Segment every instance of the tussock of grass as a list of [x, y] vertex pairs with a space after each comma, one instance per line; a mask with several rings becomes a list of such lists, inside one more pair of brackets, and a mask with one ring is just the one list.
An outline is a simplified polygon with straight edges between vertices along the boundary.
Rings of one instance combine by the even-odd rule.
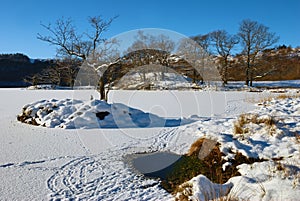
[[233, 128], [233, 132], [235, 135], [239, 135], [249, 133], [249, 129], [250, 129], [248, 125], [252, 123], [253, 124], [264, 124], [264, 126], [268, 127], [270, 131], [271, 136], [274, 132], [274, 128], [276, 125], [276, 121], [274, 117], [268, 115], [264, 115], [260, 116], [257, 114], [242, 114], [238, 117], [237, 121], [234, 122]]
[[[180, 185], [196, 176], [201, 174], [204, 175], [213, 182], [223, 184], [227, 182], [231, 177], [240, 175], [236, 167], [241, 164], [246, 163], [250, 164], [263, 160], [252, 158], [248, 158], [240, 153], [236, 153], [235, 158], [230, 160], [231, 166], [227, 166], [224, 172], [222, 166], [226, 162], [228, 162], [224, 160], [224, 154], [220, 151], [219, 146], [220, 144], [213, 140], [208, 139], [204, 138], [200, 138], [195, 142], [191, 146], [188, 154], [182, 156], [182, 158], [175, 163], [172, 171], [168, 174], [166, 179], [162, 181], [161, 186], [169, 192], [173, 193], [182, 192], [182, 187]], [[202, 150], [207, 150], [209, 147], [209, 153], [202, 153], [201, 154]]]
[[275, 171], [277, 171], [282, 174], [281, 175], [282, 178], [288, 178], [292, 179], [293, 183], [292, 187], [293, 186], [294, 187], [300, 183], [300, 173], [299, 162], [297, 161], [292, 162], [294, 163], [289, 163], [282, 161], [275, 161]]
[[[241, 201], [240, 197], [239, 199], [237, 195], [237, 194], [228, 189], [228, 192], [214, 192], [214, 189], [210, 189], [212, 190], [208, 192], [203, 192], [204, 194], [205, 200], [210, 201]], [[187, 182], [184, 182], [178, 189], [178, 191], [175, 198], [175, 201], [189, 201], [194, 199], [191, 199], [191, 196], [193, 196], [193, 186], [191, 183]], [[217, 196], [220, 195], [224, 195], [225, 193], [225, 196]], [[243, 201], [248, 201], [245, 199], [243, 199]]]
[[229, 195], [224, 196], [219, 198], [216, 198], [210, 201], [238, 201], [242, 200], [237, 197], [237, 196], [229, 194]]
[[215, 140], [208, 139], [202, 138], [200, 138], [194, 142], [191, 146], [188, 153], [187, 152], [187, 156], [191, 156], [196, 153], [198, 153], [198, 157], [199, 159], [203, 159], [207, 156], [208, 156], [210, 152], [214, 149], [217, 143]]
[[187, 183], [183, 183], [183, 184], [178, 186], [177, 190], [177, 194], [175, 198], [175, 201], [187, 201], [191, 200], [188, 198], [193, 195], [193, 185], [189, 183], [185, 182]]
[[193, 153], [198, 152], [199, 152], [203, 143], [206, 139], [204, 138], [200, 138], [196, 140], [191, 146], [187, 154], [187, 156], [189, 156], [193, 155]]
[[289, 94], [283, 93], [285, 94], [281, 94], [277, 96], [276, 95], [276, 99], [283, 99], [292, 98], [296, 98], [300, 97], [300, 94]]

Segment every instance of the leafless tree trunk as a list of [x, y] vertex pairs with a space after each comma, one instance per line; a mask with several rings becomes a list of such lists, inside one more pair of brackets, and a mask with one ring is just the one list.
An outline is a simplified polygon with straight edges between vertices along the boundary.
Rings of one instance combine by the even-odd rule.
[[212, 41], [218, 55], [221, 56], [221, 66], [220, 71], [221, 77], [223, 81], [223, 85], [227, 84], [228, 80], [228, 72], [229, 62], [228, 60], [232, 50], [235, 45], [239, 43], [238, 37], [234, 35], [232, 36], [228, 34], [225, 30], [220, 30], [210, 33], [211, 42]]
[[253, 66], [255, 66], [256, 58], [260, 52], [261, 52], [266, 48], [271, 46], [276, 43], [279, 39], [279, 37], [275, 36], [275, 33], [269, 32], [269, 28], [255, 21], [247, 20], [243, 20], [240, 25], [239, 30], [238, 36], [240, 37], [243, 48], [243, 53], [246, 59], [246, 81], [245, 85], [252, 86], [253, 76], [254, 78]]
[[199, 46], [199, 41], [195, 41], [191, 39], [182, 39], [180, 42], [177, 52], [178, 55], [187, 61], [191, 64], [193, 68], [193, 73], [192, 71], [194, 84], [199, 77], [200, 76], [196, 77], [196, 74], [201, 75], [201, 82], [203, 85], [204, 79], [203, 81], [204, 77], [208, 79], [210, 79], [207, 73], [204, 69], [207, 64], [208, 58], [210, 58], [210, 54], [200, 45]]

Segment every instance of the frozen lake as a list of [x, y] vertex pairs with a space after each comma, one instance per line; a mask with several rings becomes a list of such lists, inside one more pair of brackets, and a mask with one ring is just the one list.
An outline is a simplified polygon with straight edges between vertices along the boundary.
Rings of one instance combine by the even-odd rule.
[[[142, 172], [148, 173], [160, 172], [159, 168], [167, 167], [181, 155], [187, 153], [191, 144], [200, 137], [211, 137], [221, 143], [224, 149], [234, 148], [245, 155], [267, 157], [284, 157], [288, 164], [294, 163], [298, 167], [296, 158], [299, 157], [299, 145], [292, 140], [293, 136], [289, 135], [280, 138], [283, 140], [274, 140], [274, 136], [267, 135], [265, 129], [257, 130], [253, 139], [242, 141], [232, 138], [232, 127], [234, 119], [241, 113], [253, 111], [264, 114], [285, 115], [287, 123], [285, 129], [277, 128], [278, 132], [286, 132], [289, 128], [291, 133], [299, 132], [299, 99], [275, 100], [271, 103], [258, 107], [255, 101], [275, 95], [269, 92], [256, 93], [252, 92], [188, 91], [110, 91], [109, 96], [109, 103], [120, 103], [167, 118], [192, 117], [198, 120], [193, 123], [170, 128], [163, 127], [147, 128], [93, 129], [68, 129], [39, 127], [20, 123], [16, 119], [21, 112], [24, 105], [42, 100], [57, 99], [71, 99], [90, 100], [91, 96], [98, 97], [97, 91], [89, 90], [37, 90], [15, 89], [0, 89], [1, 98], [0, 103], [0, 145], [1, 149], [0, 160], [1, 191], [0, 200], [54, 200], [59, 199], [122, 200], [126, 199], [143, 200], [171, 200], [173, 196], [160, 188], [156, 181], [139, 176], [124, 162], [124, 157], [131, 154], [161, 152], [160, 155], [150, 154], [138, 159], [137, 164], [142, 164], [146, 161], [165, 161], [170, 158], [167, 163], [155, 162], [140, 166]], [[253, 182], [256, 178], [260, 178], [261, 174], [268, 175], [269, 180], [261, 181], [265, 186], [269, 200], [280, 195], [283, 199], [296, 196], [299, 189], [298, 183], [291, 189], [292, 178], [280, 179], [280, 172], [273, 177], [268, 172], [260, 173], [276, 166], [272, 162], [258, 164], [252, 169], [248, 170], [246, 165], [242, 166], [241, 172], [245, 177], [232, 180], [236, 185], [251, 186], [246, 190], [241, 192], [241, 197], [246, 196], [251, 192], [258, 189], [261, 183]], [[255, 179], [246, 180], [249, 170]], [[164, 155], [171, 152], [175, 154], [174, 158]], [[254, 200], [258, 199], [259, 194]]]

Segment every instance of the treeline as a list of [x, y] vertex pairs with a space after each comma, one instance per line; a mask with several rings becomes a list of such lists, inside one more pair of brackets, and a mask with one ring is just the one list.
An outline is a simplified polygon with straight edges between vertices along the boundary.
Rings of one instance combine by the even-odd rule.
[[[18, 54], [0, 54], [0, 87], [22, 87], [40, 84], [50, 84], [60, 86], [73, 86], [75, 78], [82, 63], [81, 60], [68, 59], [60, 60], [46, 60], [30, 59], [27, 55], [16, 53]], [[260, 76], [254, 77], [254, 81], [265, 81], [288, 80], [300, 79], [300, 48], [293, 48], [290, 46], [282, 45], [275, 48], [266, 49], [260, 54], [255, 69], [260, 73], [255, 73]], [[244, 55], [238, 54], [229, 58], [228, 81], [244, 81], [245, 75]], [[219, 57], [215, 55], [215, 62], [221, 62]]]
[[[40, 84], [50, 84], [60, 86], [73, 86], [75, 78], [82, 63], [81, 60], [68, 59], [60, 60], [46, 60], [30, 59], [27, 55], [16, 53], [18, 54], [0, 54], [0, 87], [22, 87]], [[260, 73], [255, 73], [260, 76], [254, 77], [254, 81], [265, 81], [288, 80], [300, 79], [300, 48], [293, 48], [290, 46], [282, 45], [275, 48], [266, 49], [260, 54], [255, 69]], [[238, 54], [229, 59], [230, 66], [228, 69], [228, 81], [244, 81], [245, 75], [244, 55]], [[215, 62], [221, 62], [219, 57], [215, 56]]]
[[45, 60], [31, 59], [27, 56], [23, 54], [17, 53], [15, 54], [0, 54], [0, 86], [3, 87], [22, 87], [30, 85], [30, 83], [27, 83], [23, 80], [27, 77], [30, 77], [41, 72], [45, 69], [46, 69], [54, 63], [54, 60]]

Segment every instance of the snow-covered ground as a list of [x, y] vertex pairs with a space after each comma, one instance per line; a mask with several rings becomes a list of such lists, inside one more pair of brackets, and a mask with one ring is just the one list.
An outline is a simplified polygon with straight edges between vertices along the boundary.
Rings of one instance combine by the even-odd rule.
[[[92, 90], [65, 91], [61, 90], [39, 90], [1, 89], [0, 120], [1, 153], [0, 158], [0, 200], [55, 200], [59, 199], [108, 200], [171, 200], [175, 198], [161, 188], [157, 180], [148, 179], [139, 174], [127, 163], [126, 158], [128, 154], [143, 152], [164, 151], [185, 154], [193, 142], [201, 137], [217, 140], [221, 144], [220, 148], [229, 159], [238, 151], [247, 156], [264, 158], [269, 160], [249, 165], [244, 164], [239, 166], [242, 175], [231, 179], [223, 186], [213, 184], [202, 175], [196, 177], [189, 181], [193, 187], [193, 194], [190, 198], [199, 199], [203, 198], [205, 189], [222, 189], [228, 186], [233, 186], [231, 193], [243, 199], [258, 200], [297, 200], [300, 188], [299, 179], [300, 166], [299, 161], [300, 153], [299, 142], [300, 120], [300, 98], [276, 99], [270, 99], [274, 94], [268, 92], [256, 93], [252, 92], [192, 91], [110, 91], [109, 96], [109, 104], [105, 104], [105, 111], [111, 112], [101, 120], [87, 122], [92, 115], [103, 111], [99, 101], [91, 100], [97, 98], [98, 94]], [[249, 123], [245, 125], [248, 131], [245, 135], [234, 134], [233, 125], [241, 113], [253, 114], [260, 118], [276, 118], [276, 123], [270, 127], [263, 123], [257, 124]], [[17, 115], [21, 113], [24, 106], [30, 107], [39, 114], [46, 127], [28, 125], [16, 121]], [[105, 121], [106, 125], [122, 115], [127, 119], [110, 128], [96, 128], [99, 122]], [[136, 123], [137, 119], [149, 112], [155, 120], [156, 125]], [[179, 119], [188, 120], [179, 125], [168, 127], [161, 123], [168, 119]], [[56, 104], [52, 112], [44, 113], [38, 110]], [[70, 122], [65, 119], [78, 119], [76, 126], [72, 127]], [[116, 109], [117, 113], [112, 112], [113, 106], [122, 106]], [[259, 105], [258, 100], [268, 100]], [[58, 119], [63, 115], [68, 115], [63, 119]], [[282, 160], [274, 162], [274, 158]], [[127, 123], [134, 125], [129, 127]]]

